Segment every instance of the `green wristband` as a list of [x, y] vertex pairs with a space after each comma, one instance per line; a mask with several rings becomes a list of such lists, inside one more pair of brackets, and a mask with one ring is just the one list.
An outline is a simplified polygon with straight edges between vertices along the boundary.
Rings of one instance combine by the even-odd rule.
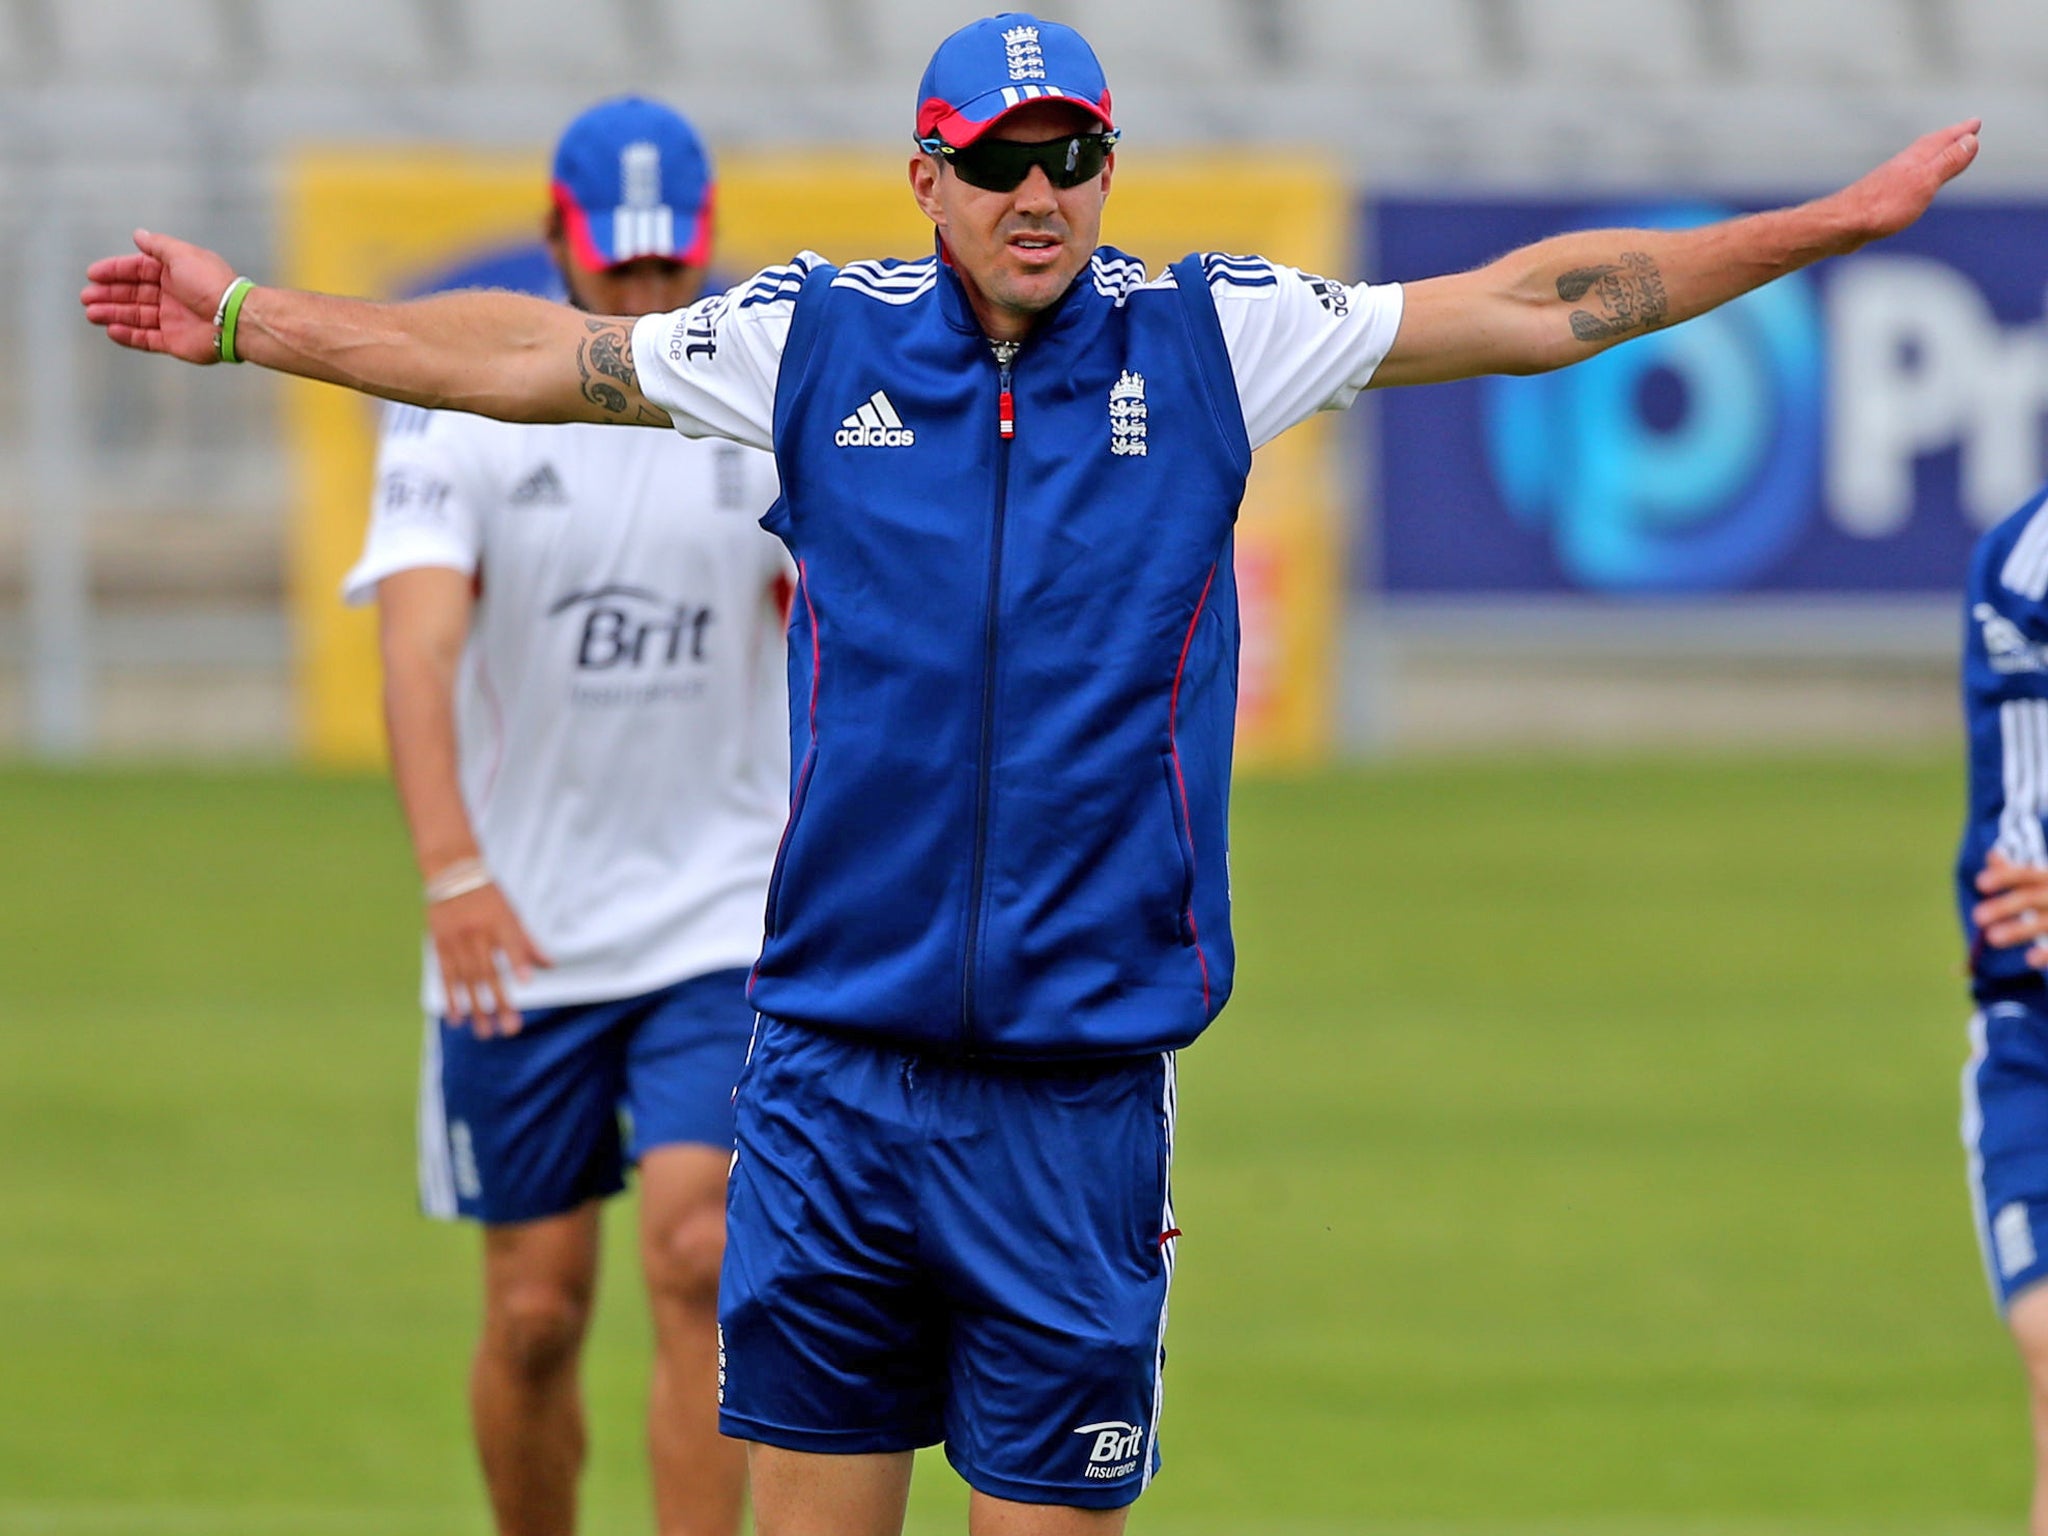
[[238, 363], [242, 361], [236, 351], [236, 335], [238, 319], [245, 300], [256, 285], [247, 277], [236, 277], [223, 294], [216, 319], [217, 350], [220, 361], [227, 363]]

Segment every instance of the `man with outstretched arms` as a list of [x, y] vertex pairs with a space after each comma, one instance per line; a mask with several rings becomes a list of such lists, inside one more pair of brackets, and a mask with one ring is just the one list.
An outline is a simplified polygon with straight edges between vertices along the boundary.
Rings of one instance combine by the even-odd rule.
[[[581, 425], [525, 426], [397, 404], [386, 426], [367, 547], [345, 584], [349, 601], [378, 603], [393, 767], [427, 893], [426, 1032], [420, 1118], [421, 1203], [433, 1215], [483, 1223], [485, 1314], [470, 1381], [476, 1435], [499, 1530], [506, 1536], [568, 1536], [583, 1443], [577, 1367], [597, 1274], [599, 1207], [639, 1167], [643, 1264], [657, 1342], [648, 1440], [661, 1536], [735, 1536], [742, 1506], [744, 1458], [716, 1429], [716, 1289], [732, 1131], [731, 1095], [754, 1023], [744, 984], [758, 952], [765, 890], [787, 807], [782, 547], [756, 524], [778, 492], [770, 456], [731, 444]], [[596, 105], [569, 125], [556, 150], [547, 240], [574, 313], [637, 314], [685, 306], [701, 292], [711, 239], [711, 167], [692, 127], [668, 106], [631, 97]]]
[[1973, 1211], [1994, 1301], [2009, 1327], [2028, 1374], [2035, 1452], [2035, 1479], [2030, 1532], [2048, 1536], [2048, 1286], [2048, 1102], [2048, 809], [2048, 490], [1981, 538], [1973, 556], [1966, 594], [1962, 678], [1969, 751], [1968, 810], [1954, 875], [1976, 1007], [1970, 1026], [1971, 1051], [1963, 1078], [1963, 1130]]
[[[1853, 186], [1817, 202], [1694, 231], [1591, 231], [1537, 244], [1474, 272], [1398, 286], [1340, 285], [1253, 257], [1195, 256], [1155, 275], [1097, 240], [1114, 167], [1111, 98], [1092, 50], [1070, 28], [1011, 13], [970, 25], [940, 44], [918, 94], [911, 190], [939, 233], [935, 259], [832, 266], [810, 255], [672, 316], [567, 323], [543, 306], [480, 296], [393, 307], [239, 286], [217, 255], [155, 235], [92, 269], [87, 312], [120, 343], [206, 362], [228, 343], [252, 361], [400, 398], [512, 417], [656, 423], [776, 449], [784, 496], [768, 519], [800, 567], [791, 628], [792, 808], [752, 994], [764, 1018], [742, 1082], [721, 1309], [726, 1432], [746, 1440], [762, 1536], [894, 1536], [901, 1523], [913, 1448], [940, 1440], [973, 1489], [976, 1533], [1114, 1532], [1157, 1468], [1167, 1287], [1179, 1244], [1168, 1195], [1175, 1057], [1220, 1011], [1232, 986], [1226, 824], [1238, 641], [1231, 526], [1257, 444], [1368, 387], [1561, 367], [1908, 225], [1976, 153], [1975, 123], [1931, 136]], [[241, 329], [215, 334], [224, 297]]]

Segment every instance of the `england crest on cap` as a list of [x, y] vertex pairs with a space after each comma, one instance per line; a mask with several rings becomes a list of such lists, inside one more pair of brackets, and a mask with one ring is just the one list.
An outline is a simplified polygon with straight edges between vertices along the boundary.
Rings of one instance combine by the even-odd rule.
[[928, 66], [919, 89], [915, 135], [920, 139], [935, 137], [956, 148], [970, 144], [1005, 115], [1029, 102], [1050, 98], [1069, 101], [1099, 119], [1104, 129], [1112, 129], [1111, 97], [1101, 66], [1088, 42], [1073, 28], [1022, 13], [1005, 13], [969, 24], [942, 41]]
[[579, 265], [596, 272], [649, 255], [701, 266], [709, 257], [713, 185], [709, 157], [690, 123], [671, 108], [644, 98], [625, 97], [598, 104], [571, 123], [558, 144], [553, 167], [553, 196], [570, 250]]

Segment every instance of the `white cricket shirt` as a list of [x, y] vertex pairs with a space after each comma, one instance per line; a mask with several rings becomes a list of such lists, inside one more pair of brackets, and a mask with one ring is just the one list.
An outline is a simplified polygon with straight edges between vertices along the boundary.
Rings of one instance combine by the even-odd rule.
[[[444, 567], [474, 575], [479, 595], [455, 693], [462, 792], [483, 853], [509, 902], [554, 967], [513, 990], [514, 1004], [530, 1008], [634, 996], [699, 974], [754, 963], [762, 940], [765, 895], [788, 804], [788, 752], [782, 594], [788, 564], [780, 543], [756, 524], [778, 494], [772, 458], [730, 443], [693, 442], [656, 430], [591, 425], [515, 426], [465, 414], [392, 407], [387, 417], [366, 549], [343, 587], [349, 603], [371, 602], [381, 578], [414, 567]], [[447, 1011], [430, 944], [422, 997], [429, 1011]]]
[[[1369, 382], [1396, 338], [1404, 310], [1400, 284], [1341, 284], [1261, 258], [1211, 255], [1203, 259], [1251, 444], [1255, 449], [1319, 411], [1348, 408]], [[635, 324], [634, 357], [643, 393], [671, 415], [679, 432], [691, 437], [721, 437], [763, 448], [771, 447], [776, 376], [803, 277], [823, 259], [807, 251], [785, 266], [766, 269], [747, 283], [678, 311], [644, 316]], [[937, 258], [905, 264], [851, 263], [836, 280], [902, 304], [920, 297], [936, 278]], [[1080, 277], [1123, 304], [1143, 288], [1175, 284], [1171, 271], [1146, 284], [1131, 259], [1103, 250]]]

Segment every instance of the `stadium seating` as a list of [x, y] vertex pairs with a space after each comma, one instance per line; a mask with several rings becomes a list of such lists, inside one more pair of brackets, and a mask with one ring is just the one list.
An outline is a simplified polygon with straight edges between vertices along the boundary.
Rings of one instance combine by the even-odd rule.
[[1364, 4], [1358, 0], [1298, 0], [1292, 10], [1286, 57], [1308, 76], [1341, 85], [1346, 79], [1377, 82], [1477, 80], [1488, 72], [1491, 53], [1475, 0], [1440, 0], [1418, 5], [1402, 0]]
[[1532, 75], [1549, 85], [1568, 89], [1593, 84], [1667, 84], [1697, 79], [1708, 72], [1708, 53], [1700, 9], [1694, 0], [1520, 0], [1515, 12], [1519, 46]]
[[22, 8], [15, 6], [0, 6], [0, 80], [17, 83], [28, 77], [35, 67], [35, 52]]
[[64, 71], [86, 81], [160, 83], [232, 78], [220, 9], [210, 0], [68, 0], [44, 8]]
[[[848, 16], [828, 0], [750, 0], [744, 5], [728, 0], [653, 0], [675, 73], [686, 83], [732, 84], [749, 77], [806, 83], [848, 74]], [[771, 121], [777, 116], [772, 106], [767, 113]]]
[[343, 7], [328, 0], [255, 0], [258, 35], [266, 66], [286, 77], [331, 79], [336, 72], [417, 81], [443, 62], [426, 24], [424, 9], [413, 0], [351, 0]]
[[1144, 79], [1155, 88], [1165, 83], [1184, 89], [1202, 82], [1237, 81], [1265, 64], [1246, 7], [1235, 0], [1122, 0], [1116, 4], [1091, 8], [1081, 20], [1111, 79]]
[[[954, 30], [1001, 7], [970, 0], [865, 0], [851, 19], [863, 37], [865, 47], [879, 66], [882, 83], [898, 87], [907, 102], [938, 42]], [[1038, 14], [1058, 15], [1057, 7], [1048, 7]]]
[[1976, 75], [2033, 86], [2038, 91], [2048, 80], [2048, 5], [2041, 0], [1951, 0], [1957, 59], [1965, 76]]
[[644, 65], [645, 40], [630, 37], [627, 10], [616, 0], [577, 0], [573, 5], [557, 0], [462, 0], [463, 48], [472, 72], [490, 79], [552, 81], [565, 76], [624, 87], [637, 62]]
[[1928, 64], [1920, 58], [1911, 0], [1778, 0], [1728, 0], [1739, 60], [1745, 72], [1767, 80], [1883, 82], [1906, 82], [1928, 72]]

